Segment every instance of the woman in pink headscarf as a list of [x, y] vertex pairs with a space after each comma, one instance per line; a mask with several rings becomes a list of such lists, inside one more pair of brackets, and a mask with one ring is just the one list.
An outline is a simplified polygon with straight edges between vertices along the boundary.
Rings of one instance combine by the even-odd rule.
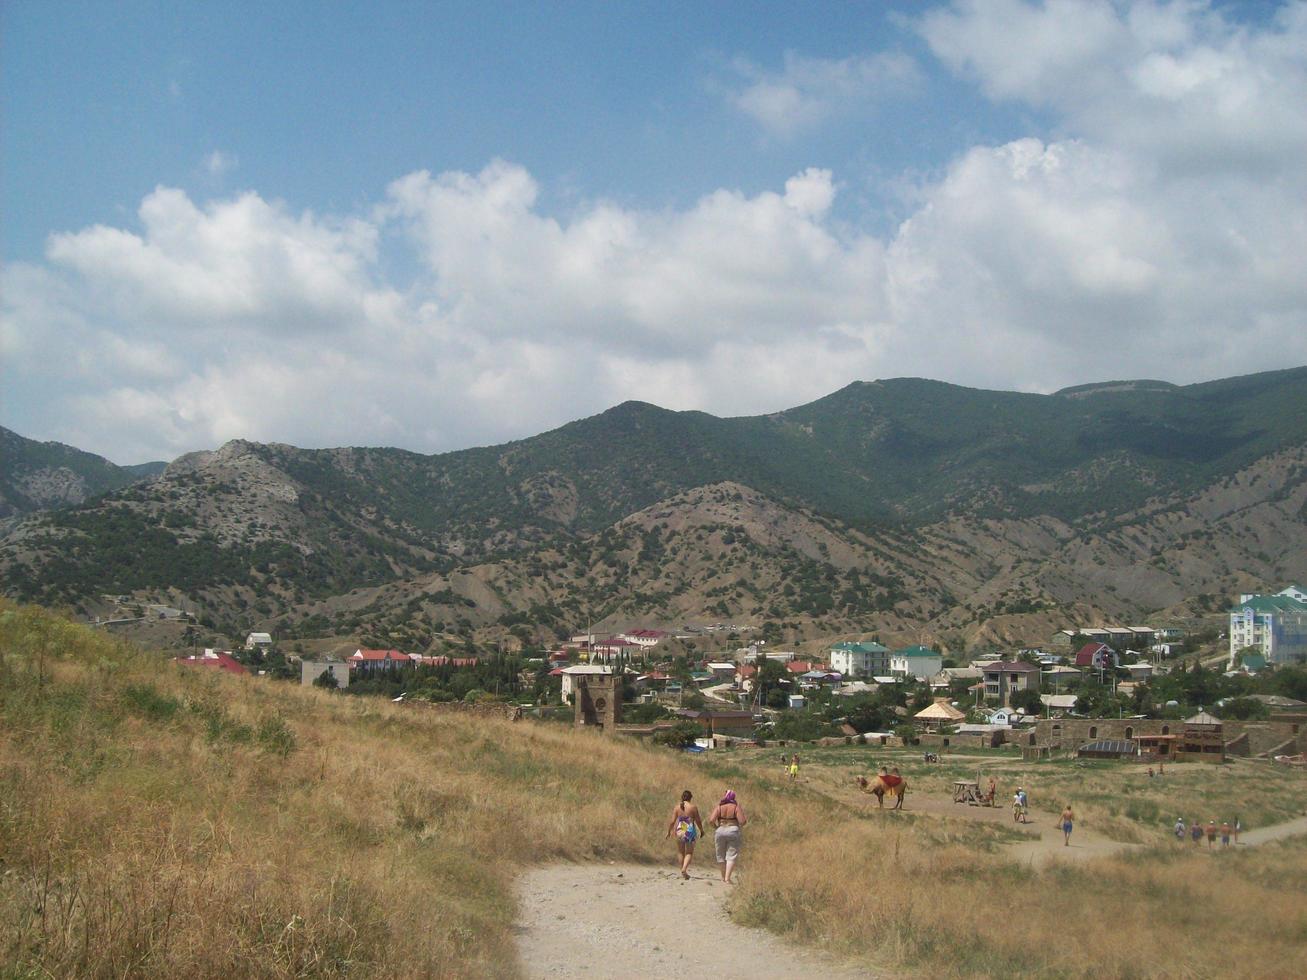
[[733, 884], [732, 876], [742, 842], [741, 828], [747, 823], [747, 817], [738, 803], [733, 790], [728, 790], [709, 816], [709, 822], [716, 828], [715, 835], [716, 860], [724, 883]]

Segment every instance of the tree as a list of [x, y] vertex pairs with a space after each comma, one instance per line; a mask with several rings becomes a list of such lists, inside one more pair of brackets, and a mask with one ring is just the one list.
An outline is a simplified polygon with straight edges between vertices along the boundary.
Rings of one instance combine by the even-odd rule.
[[1037, 715], [1043, 712], [1043, 705], [1038, 691], [1031, 689], [1016, 691], [1011, 698], [1011, 706], [1027, 715]]
[[335, 675], [333, 670], [329, 668], [318, 675], [313, 682], [313, 686], [325, 689], [334, 690], [339, 687], [339, 683]]
[[682, 748], [694, 744], [696, 739], [702, 734], [700, 726], [691, 721], [682, 721], [671, 727], [655, 734], [653, 739], [656, 744], [662, 744], [674, 748]]

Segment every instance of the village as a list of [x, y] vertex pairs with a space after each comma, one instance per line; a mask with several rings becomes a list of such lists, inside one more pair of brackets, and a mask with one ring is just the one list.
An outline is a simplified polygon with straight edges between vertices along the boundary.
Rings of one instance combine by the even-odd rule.
[[1056, 632], [1045, 647], [981, 653], [963, 660], [918, 643], [893, 649], [871, 639], [830, 642], [820, 659], [770, 647], [761, 639], [695, 659], [685, 656], [686, 642], [728, 631], [732, 639], [750, 630], [740, 626], [577, 633], [541, 656], [417, 654], [394, 649], [358, 648], [342, 658], [283, 657], [268, 632], [250, 632], [240, 652], [209, 649], [176, 659], [179, 664], [238, 673], [267, 673], [259, 664], [277, 662], [282, 676], [296, 676], [301, 683], [416, 704], [468, 708], [568, 723], [698, 751], [773, 744], [852, 744], [919, 749], [925, 754], [964, 749], [986, 749], [1017, 753], [1026, 761], [1062, 757], [1121, 759], [1162, 766], [1169, 762], [1221, 763], [1231, 756], [1264, 758], [1295, 766], [1304, 764], [1300, 728], [1307, 719], [1307, 703], [1272, 684], [1276, 667], [1307, 661], [1307, 594], [1292, 585], [1273, 596], [1243, 594], [1229, 612], [1229, 630], [1204, 644], [1183, 628], [1115, 625], [1071, 625]]

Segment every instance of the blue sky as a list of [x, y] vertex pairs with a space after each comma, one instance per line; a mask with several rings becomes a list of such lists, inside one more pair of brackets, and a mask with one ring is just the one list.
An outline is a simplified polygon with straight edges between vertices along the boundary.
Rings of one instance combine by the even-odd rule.
[[1304, 324], [1307, 17], [1302, 4], [1019, 2], [916, 4], [63, 3], [14, 1], [3, 5], [3, 308], [0, 422], [28, 436], [65, 440], [125, 462], [172, 455], [239, 437], [321, 445], [389, 443], [432, 452], [530, 434], [631, 397], [725, 414], [771, 411], [817, 397], [854, 379], [918, 374], [980, 386], [1041, 390], [1108, 377], [1157, 376], [1183, 382], [1307, 362]]

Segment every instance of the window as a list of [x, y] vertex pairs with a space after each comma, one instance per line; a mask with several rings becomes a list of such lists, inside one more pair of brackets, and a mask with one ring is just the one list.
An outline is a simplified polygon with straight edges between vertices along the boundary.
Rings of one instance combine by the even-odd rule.
[[1089, 738], [1093, 739], [1097, 737], [1097, 727], [1092, 725], [1089, 729]]
[[1170, 730], [1169, 725], [1164, 725], [1162, 728], [1162, 735], [1170, 735]]
[[1133, 738], [1133, 726], [1127, 726], [1125, 730], [1125, 739], [1129, 740]]

